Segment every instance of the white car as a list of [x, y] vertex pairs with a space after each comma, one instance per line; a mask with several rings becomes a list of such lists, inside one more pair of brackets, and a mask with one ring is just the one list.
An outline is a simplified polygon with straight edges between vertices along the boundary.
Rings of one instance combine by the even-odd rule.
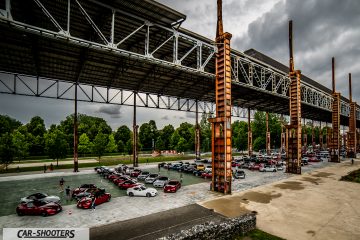
[[205, 167], [205, 171], [212, 171], [212, 167], [213, 166], [209, 165]]
[[146, 178], [145, 179], [145, 183], [147, 183], [152, 184], [159, 176], [159, 174], [151, 174]]
[[156, 196], [157, 194], [157, 190], [153, 188], [147, 188], [144, 186], [135, 186], [137, 187], [129, 188], [127, 190], [127, 195], [131, 197], [134, 196], [142, 196], [147, 197]]
[[275, 166], [271, 165], [272, 166], [268, 165], [264, 165], [266, 166], [261, 166], [259, 170], [261, 172], [276, 172], [277, 170]]
[[50, 202], [60, 203], [60, 197], [56, 196], [48, 196], [47, 194], [43, 193], [36, 193], [31, 195], [30, 195], [27, 197], [25, 197], [21, 198], [20, 202], [22, 203], [26, 203], [35, 200], [40, 200]]
[[144, 181], [150, 174], [150, 172], [145, 171], [143, 172], [139, 175], [137, 176], [137, 180]]
[[153, 186], [156, 187], [160, 187], [162, 188], [169, 182], [169, 178], [164, 176], [162, 176], [158, 178], [153, 182]]

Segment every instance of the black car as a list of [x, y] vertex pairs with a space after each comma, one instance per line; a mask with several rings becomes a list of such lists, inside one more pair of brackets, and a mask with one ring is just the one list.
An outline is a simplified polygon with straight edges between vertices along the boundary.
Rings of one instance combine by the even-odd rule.
[[206, 171], [203, 170], [194, 170], [193, 173], [193, 175], [197, 176], [201, 176], [203, 172], [204, 173]]

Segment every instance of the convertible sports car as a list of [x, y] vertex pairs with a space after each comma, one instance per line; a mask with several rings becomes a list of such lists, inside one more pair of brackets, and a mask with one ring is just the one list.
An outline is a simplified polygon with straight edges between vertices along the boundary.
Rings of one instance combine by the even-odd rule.
[[72, 196], [74, 197], [81, 192], [85, 191], [87, 189], [97, 189], [97, 188], [95, 184], [84, 184], [79, 187], [74, 189], [73, 192]]
[[45, 193], [36, 193], [32, 194], [27, 197], [21, 198], [20, 202], [23, 203], [24, 203], [36, 200], [40, 200], [48, 202], [51, 202], [60, 203], [60, 197], [56, 196], [49, 196]]
[[135, 186], [135, 187], [127, 189], [127, 195], [131, 197], [134, 196], [142, 196], [147, 197], [156, 196], [157, 194], [157, 190], [153, 188], [147, 188], [144, 186]]
[[164, 187], [164, 192], [177, 192], [177, 190], [181, 188], [181, 183], [179, 181], [175, 180], [172, 180], [168, 182]]
[[130, 180], [126, 180], [128, 181], [125, 181], [121, 183], [118, 184], [119, 188], [122, 189], [126, 189], [134, 187], [138, 185], [143, 185], [143, 184], [135, 182], [137, 181]]
[[17, 206], [16, 211], [19, 216], [26, 215], [41, 215], [43, 216], [54, 215], [63, 210], [60, 204], [53, 202], [49, 202], [41, 200], [35, 200], [33, 201], [24, 202], [20, 204]]
[[[98, 192], [95, 202], [95, 204], [96, 206], [102, 204], [102, 203], [110, 201], [111, 197], [111, 195], [110, 193], [106, 193], [103, 189], [103, 191]], [[91, 208], [92, 200], [93, 199], [89, 197], [85, 197], [78, 201], [77, 206], [79, 208], [87, 209]]]

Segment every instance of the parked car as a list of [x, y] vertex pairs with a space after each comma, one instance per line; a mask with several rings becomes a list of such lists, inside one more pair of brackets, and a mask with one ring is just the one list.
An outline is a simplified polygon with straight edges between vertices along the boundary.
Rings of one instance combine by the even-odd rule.
[[80, 193], [81, 192], [85, 191], [87, 189], [94, 188], [92, 189], [97, 189], [96, 185], [94, 184], [82, 184], [80, 187], [76, 188], [72, 191], [72, 195], [73, 197]]
[[131, 177], [138, 177], [141, 173], [142, 171], [139, 169], [134, 169], [130, 174]]
[[135, 186], [137, 187], [129, 188], [127, 190], [127, 195], [131, 197], [134, 196], [144, 196], [149, 197], [153, 196], [153, 197], [157, 195], [157, 190], [153, 188], [148, 188], [144, 186]]
[[205, 165], [203, 164], [198, 164], [197, 166], [197, 170], [205, 170]]
[[164, 176], [160, 176], [162, 177], [158, 177], [153, 183], [153, 186], [156, 187], [161, 187], [161, 188], [165, 186], [169, 181], [169, 178]]
[[309, 158], [307, 157], [303, 157], [302, 160], [302, 165], [308, 165]]
[[206, 179], [207, 178], [212, 178], [212, 171], [205, 170], [201, 175], [201, 177]]
[[194, 170], [193, 173], [193, 175], [197, 176], [201, 176], [204, 171], [205, 170]]
[[281, 164], [276, 164], [276, 167], [277, 171], [283, 171], [284, 170], [284, 166]]
[[53, 202], [49, 202], [41, 200], [35, 200], [33, 201], [23, 202], [18, 205], [16, 209], [16, 213], [20, 216], [25, 215], [41, 215], [43, 216], [54, 215], [63, 210], [60, 204]]
[[181, 163], [177, 163], [173, 164], [171, 169], [177, 171], [179, 171], [181, 169], [182, 165]]
[[137, 176], [137, 180], [142, 181], [144, 181], [150, 174], [150, 172], [146, 171], [145, 171], [141, 173]]
[[23, 203], [24, 203], [36, 200], [40, 200], [48, 202], [51, 202], [60, 203], [60, 197], [56, 196], [50, 196], [45, 193], [35, 193], [25, 197], [21, 198], [20, 202]]
[[136, 182], [138, 181], [131, 180], [127, 180], [125, 181], [118, 184], [118, 185], [120, 189], [126, 189], [134, 187], [138, 185], [143, 185], [143, 184]]
[[85, 191], [81, 192], [74, 196], [74, 198], [78, 201], [84, 197], [89, 197], [93, 196], [96, 192], [101, 191], [105, 191], [105, 189], [93, 188], [89, 188], [91, 189], [86, 189]]
[[212, 171], [212, 165], [209, 165], [205, 167], [205, 171]]
[[159, 174], [151, 174], [145, 179], [145, 183], [152, 184], [159, 176]]
[[262, 172], [276, 172], [277, 170], [275, 166], [273, 165], [267, 165], [260, 167], [259, 171]]
[[261, 166], [260, 164], [250, 164], [248, 168], [250, 170], [259, 170]]
[[113, 183], [117, 185], [120, 183], [121, 183], [128, 180], [132, 180], [129, 176], [123, 175], [125, 176], [121, 176], [115, 179], [113, 179]]
[[177, 190], [181, 188], [181, 183], [177, 180], [170, 180], [164, 187], [164, 192], [177, 192]]
[[113, 180], [122, 176], [123, 175], [119, 173], [115, 173], [110, 175], [109, 174], [108, 179], [109, 181], [113, 181]]
[[[104, 191], [98, 193], [95, 200], [95, 204], [96, 206], [106, 202], [110, 201], [111, 197], [111, 194]], [[92, 202], [93, 201], [91, 197], [85, 197], [78, 201], [77, 206], [79, 208], [87, 209], [91, 208]]]
[[245, 179], [246, 174], [245, 173], [243, 170], [236, 170], [234, 174], [234, 178], [239, 179]]

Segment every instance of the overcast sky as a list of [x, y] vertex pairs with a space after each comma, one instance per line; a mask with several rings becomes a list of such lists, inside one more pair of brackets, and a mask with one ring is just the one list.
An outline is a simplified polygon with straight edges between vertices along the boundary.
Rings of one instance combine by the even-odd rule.
[[[283, 63], [288, 65], [288, 20], [293, 19], [295, 62], [295, 68], [300, 70], [307, 76], [329, 88], [331, 87], [331, 57], [336, 56], [336, 88], [344, 96], [348, 98], [348, 73], [352, 72], [353, 84], [353, 99], [360, 103], [360, 86], [359, 82], [360, 74], [360, 0], [354, 0], [249, 0], [223, 0], [223, 10], [224, 30], [232, 33], [231, 47], [237, 50], [244, 51], [253, 48]], [[57, 124], [73, 111], [73, 103], [69, 101], [53, 100], [39, 98], [0, 94], [0, 113], [9, 115], [25, 123], [29, 121], [31, 117], [38, 115], [44, 118], [47, 126], [53, 123]], [[159, 2], [169, 6], [185, 14], [187, 18], [181, 27], [183, 27], [214, 40], [216, 29], [216, 0], [160, 0]], [[132, 107], [99, 104], [79, 103], [79, 112], [105, 118], [114, 130], [122, 124], [132, 126]], [[160, 128], [169, 123], [178, 126], [182, 121], [194, 122], [194, 114], [182, 112], [138, 108], [138, 124], [154, 119]]]

